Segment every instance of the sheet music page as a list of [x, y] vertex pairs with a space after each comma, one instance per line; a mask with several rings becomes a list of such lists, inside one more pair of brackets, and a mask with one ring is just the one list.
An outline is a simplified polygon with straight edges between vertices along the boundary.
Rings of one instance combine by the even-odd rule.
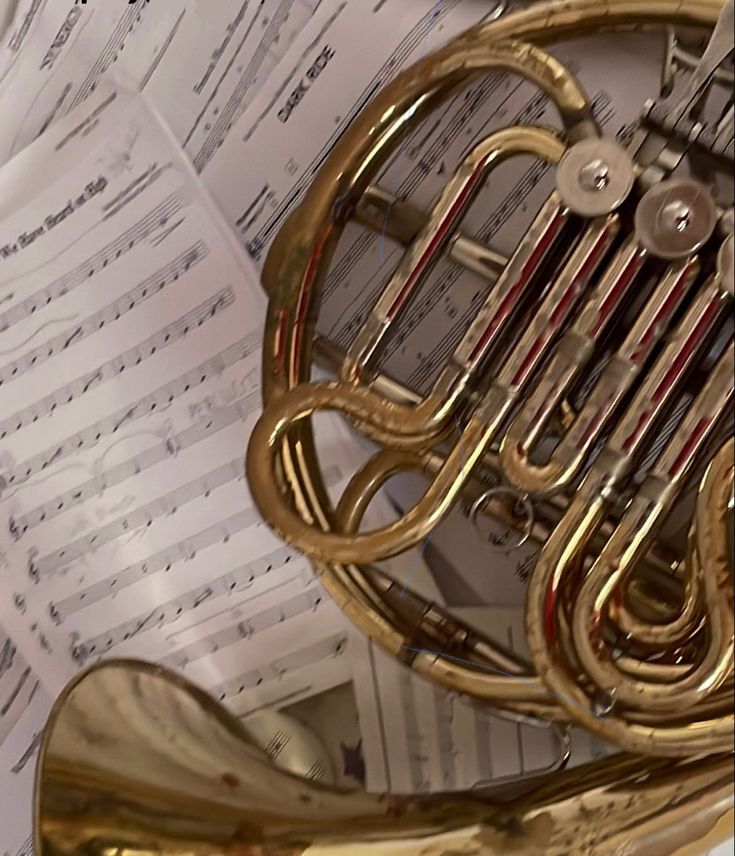
[[[270, 244], [286, 217], [303, 198], [309, 184], [347, 124], [377, 90], [403, 68], [493, 11], [492, 6], [461, 2], [388, 4], [377, 10], [350, 4], [305, 55], [297, 40], [203, 174], [209, 188], [256, 264], [262, 266]], [[381, 188], [426, 210], [470, 147], [497, 128], [512, 123], [560, 124], [554, 108], [543, 93], [512, 75], [494, 74], [478, 78], [450, 99], [403, 144], [376, 182]], [[443, 259], [428, 278], [412, 310], [408, 312], [384, 350], [383, 369], [415, 390], [426, 391], [486, 297], [491, 283]], [[517, 606], [523, 602], [525, 580], [538, 552], [534, 543], [508, 553], [486, 547], [469, 522], [456, 510], [423, 547], [424, 555], [449, 606], [480, 604], [496, 607]], [[554, 48], [554, 53], [578, 73], [606, 133], [616, 135], [637, 117], [647, 96], [657, 94], [662, 43], [656, 36], [630, 35], [587, 39]], [[345, 230], [325, 285], [318, 326], [321, 333], [342, 348], [347, 348], [392, 273], [403, 250], [390, 239], [351, 223]], [[493, 174], [465, 221], [463, 231], [503, 254], [509, 255], [552, 187], [553, 175], [546, 165], [524, 158], [511, 161]], [[410, 508], [426, 485], [421, 478], [398, 477], [386, 489], [402, 509]], [[326, 50], [330, 60], [313, 80], [307, 74]], [[258, 158], [259, 171], [238, 171], [233, 165]], [[504, 532], [487, 530], [485, 537], [502, 540]], [[315, 39], [315, 32], [303, 32], [301, 40]], [[616, 75], [609, 75], [610, 62], [615, 62]]]
[[0, 163], [6, 161], [92, 93], [104, 78], [116, 77], [132, 88], [143, 89], [169, 124], [197, 169], [202, 169], [226, 137], [231, 126], [267, 78], [293, 40], [320, 6], [335, 6], [337, 0], [186, 0], [182, 2], [122, 2], [118, 0], [92, 0], [84, 5], [71, 0], [21, 0], [0, 52]]
[[[29, 663], [53, 693], [80, 668], [103, 656], [123, 655], [162, 660], [227, 698], [260, 688], [236, 703], [244, 710], [305, 693], [302, 669], [329, 661], [312, 683], [317, 689], [347, 680], [350, 669], [342, 661], [346, 621], [326, 596], [306, 560], [289, 551], [259, 518], [249, 496], [243, 472], [247, 438], [260, 409], [260, 353], [265, 301], [252, 268], [229, 235], [172, 140], [139, 97], [100, 91], [38, 142], [41, 158], [56, 150], [65, 169], [35, 190], [28, 188], [26, 204], [0, 221], [0, 521], [6, 533], [0, 558], [4, 580], [0, 616]], [[327, 484], [339, 488], [354, 464], [354, 446], [340, 427], [328, 436]], [[23, 157], [29, 169], [34, 159], [33, 147]]]
[[[36, 677], [30, 671], [25, 683], [31, 688], [30, 692], [12, 699], [8, 696], [5, 678], [9, 671], [2, 671], [8, 663], [8, 650], [14, 651], [13, 660], [23, 664], [24, 671], [27, 667], [14, 644], [0, 629], [0, 703], [4, 712], [9, 705], [13, 709], [12, 722], [6, 731], [0, 731], [0, 852], [0, 856], [33, 856], [33, 791], [35, 770], [42, 731], [51, 708], [52, 699]], [[6, 729], [4, 717], [8, 714], [3, 712], [0, 729]]]
[[[411, 675], [358, 630], [351, 627], [349, 652], [353, 673], [353, 684], [361, 731], [367, 790], [378, 793], [388, 791], [398, 793], [430, 789], [432, 780], [428, 768], [428, 744], [432, 734], [427, 731], [412, 690]], [[414, 591], [430, 602], [443, 603], [441, 592], [425, 561], [421, 550], [414, 549], [381, 564], [381, 568], [397, 582]], [[375, 525], [388, 522], [388, 510], [379, 507], [373, 511], [372, 521]], [[433, 721], [428, 724], [429, 729], [433, 728]]]
[[19, 42], [22, 38], [21, 28], [23, 19], [28, 16], [32, 0], [0, 0], [0, 82], [6, 73], [19, 47]]

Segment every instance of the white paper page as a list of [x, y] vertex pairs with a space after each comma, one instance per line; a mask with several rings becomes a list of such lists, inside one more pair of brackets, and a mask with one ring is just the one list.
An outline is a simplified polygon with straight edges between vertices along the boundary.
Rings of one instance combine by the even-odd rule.
[[188, 2], [169, 55], [163, 57], [144, 85], [144, 92], [160, 110], [198, 172], [205, 167], [222, 144], [233, 125], [242, 114], [300, 32], [315, 14], [329, 14], [338, 4], [338, 0], [231, 0], [213, 3], [209, 0]]
[[731, 856], [735, 848], [735, 839], [730, 839], [730, 840], [719, 845], [715, 848], [707, 852], [704, 856]]
[[353, 665], [355, 694], [363, 742], [362, 746], [366, 769], [366, 786], [368, 791], [377, 792], [406, 793], [431, 790], [428, 769], [427, 735], [421, 733], [415, 701], [412, 691], [413, 677], [369, 639], [356, 632], [350, 637], [350, 652]]
[[[422, 548], [424, 558], [430, 569], [447, 605], [451, 607], [467, 607], [481, 605], [499, 607], [521, 607], [525, 600], [525, 583], [536, 562], [539, 546], [532, 540], [518, 548], [508, 548], [517, 543], [517, 533], [485, 516], [479, 516], [477, 525], [473, 524], [461, 506], [454, 508], [443, 522], [434, 529]], [[392, 499], [404, 513], [416, 503], [426, 489], [426, 480], [412, 473], [389, 484]]]
[[138, 2], [131, 4], [117, 0], [93, 0], [85, 5], [70, 0], [22, 0], [0, 58], [0, 116], [0, 163], [5, 162], [96, 89], [101, 80], [114, 76], [145, 92], [166, 119], [193, 162], [201, 170], [224, 139], [228, 131], [319, 5], [334, 5], [335, 0], [178, 0], [174, 2]]
[[7, 30], [12, 23], [15, 15], [17, 4], [17, 0], [0, 0], [0, 40], [5, 41], [5, 35]]
[[[117, 646], [115, 656], [150, 658], [152, 653], [162, 665], [181, 672], [206, 690], [239, 717], [265, 707], [282, 707], [349, 681], [352, 675], [347, 655], [348, 631], [344, 617], [316, 578], [305, 560], [292, 555], [293, 570], [275, 565], [266, 579], [259, 579], [248, 588], [223, 592], [210, 584], [211, 595], [177, 615]], [[261, 562], [250, 562], [250, 568], [262, 567]], [[167, 611], [163, 607], [157, 614], [158, 618]]]
[[[293, 653], [307, 643], [315, 660], [334, 656], [330, 646], [312, 647], [344, 631], [342, 614], [324, 602], [307, 561], [290, 553], [260, 519], [250, 499], [243, 473], [244, 450], [260, 406], [260, 357], [264, 302], [255, 274], [229, 237], [169, 137], [139, 98], [101, 92], [51, 130], [61, 148], [75, 148], [74, 164], [0, 224], [0, 325], [4, 331], [0, 367], [0, 520], [8, 533], [2, 559], [4, 581], [0, 612], [31, 665], [54, 693], [80, 668], [102, 656], [166, 657], [178, 644], [157, 648], [153, 641], [172, 638], [219, 648], [219, 655], [183, 666], [202, 682], [220, 682]], [[341, 429], [332, 435], [327, 482], [335, 486], [345, 478], [353, 459], [353, 446]], [[256, 624], [257, 633], [238, 635], [244, 617]], [[263, 597], [249, 613], [247, 605], [255, 592]]]
[[35, 691], [19, 711], [11, 729], [0, 742], [0, 855], [5, 856], [33, 856], [33, 797], [34, 777], [42, 731], [51, 707], [51, 698], [36, 678], [32, 676], [31, 681]]

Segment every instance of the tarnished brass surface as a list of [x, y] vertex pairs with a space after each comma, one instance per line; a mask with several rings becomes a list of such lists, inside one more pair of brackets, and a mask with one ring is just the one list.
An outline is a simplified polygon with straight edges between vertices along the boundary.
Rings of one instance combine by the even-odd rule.
[[[629, 487], [635, 461], [655, 437], [661, 418], [681, 393], [681, 378], [704, 357], [706, 344], [731, 309], [732, 238], [715, 234], [707, 246], [673, 259], [661, 244], [658, 282], [577, 414], [566, 403], [566, 389], [586, 371], [597, 338], [614, 327], [624, 294], [659, 250], [651, 235], [630, 234], [631, 210], [619, 216], [615, 209], [576, 228], [575, 246], [536, 309], [479, 395], [473, 385], [497, 339], [515, 328], [509, 301], [519, 301], [519, 277], [542, 264], [545, 251], [571, 223], [562, 187], [550, 196], [510, 260], [491, 260], [496, 281], [486, 302], [429, 394], [422, 398], [391, 395], [390, 385], [372, 386], [379, 346], [434, 262], [427, 249], [440, 250], [455, 232], [475, 270], [482, 255], [459, 232], [461, 215], [498, 158], [526, 150], [555, 163], [581, 139], [587, 147], [599, 135], [581, 86], [539, 45], [595, 31], [669, 25], [713, 29], [722, 4], [721, 3], [541, 2], [470, 32], [400, 76], [376, 97], [348, 130], [277, 237], [265, 265], [264, 282], [270, 297], [264, 356], [265, 411], [252, 436], [246, 464], [253, 495], [265, 517], [284, 538], [312, 557], [333, 597], [362, 630], [419, 673], [510, 713], [583, 723], [628, 751], [676, 755], [732, 749], [732, 626], [712, 635], [707, 628], [703, 578], [725, 580], [722, 562], [711, 568], [693, 553], [672, 567], [676, 596], [660, 577], [636, 577], [639, 567], [650, 567], [657, 531], [702, 455], [713, 454], [714, 429], [733, 407], [728, 349], [658, 461], [677, 465], [673, 478], [655, 466], [619, 525], [609, 516]], [[560, 135], [532, 126], [497, 131], [475, 147], [426, 216], [402, 209], [396, 231], [407, 250], [388, 287], [342, 363], [339, 381], [309, 383], [313, 335], [321, 284], [343, 226], [360, 207], [360, 199], [382, 199], [370, 183], [411, 127], [476, 72], [497, 68], [515, 71], [542, 86], [559, 109], [566, 132]], [[535, 662], [498, 675], [491, 640], [417, 597], [409, 609], [367, 565], [421, 543], [460, 498], [472, 495], [474, 472], [492, 459], [504, 482], [520, 496], [558, 503], [561, 516], [546, 526], [539, 568], [530, 577], [527, 612]], [[319, 410], [337, 410], [383, 448], [356, 474], [334, 512], [324, 494], [308, 419]], [[364, 533], [357, 525], [372, 495], [393, 475], [406, 469], [425, 473], [429, 485], [418, 503], [391, 525]], [[564, 436], [546, 465], [534, 464], [530, 453], [558, 410]], [[560, 670], [544, 662], [558, 656], [577, 700], [560, 699], [550, 680]], [[657, 184], [644, 162], [633, 167], [642, 180], [632, 193], [636, 200]], [[549, 630], [547, 586], [553, 586], [558, 628]], [[589, 472], [589, 454], [604, 437], [605, 448]], [[588, 712], [598, 704], [615, 710], [609, 719]], [[620, 696], [614, 697], [613, 669], [620, 680]], [[461, 422], [461, 441], [448, 442]]]
[[39, 856], [418, 856], [606, 856], [623, 852], [628, 856], [696, 856], [698, 846], [726, 835], [732, 824], [732, 785], [727, 755], [679, 762], [620, 755], [598, 764], [527, 783], [522, 793], [474, 791], [471, 796], [438, 794], [418, 797], [386, 797], [339, 791], [278, 771], [248, 738], [240, 723], [201, 691], [168, 670], [133, 661], [108, 661], [77, 678], [57, 701], [45, 731], [37, 773], [36, 852]]

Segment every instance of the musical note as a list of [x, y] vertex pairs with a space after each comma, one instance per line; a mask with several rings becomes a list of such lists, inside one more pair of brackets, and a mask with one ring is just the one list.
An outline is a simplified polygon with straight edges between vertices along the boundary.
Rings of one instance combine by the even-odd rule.
[[215, 685], [209, 688], [210, 694], [221, 701], [225, 701], [246, 691], [279, 679], [286, 673], [294, 672], [330, 657], [341, 656], [346, 649], [347, 637], [343, 634], [333, 634], [323, 640], [298, 649], [291, 653], [273, 660], [268, 666], [250, 670], [228, 680]]
[[182, 208], [182, 202], [176, 194], [172, 194], [114, 240], [77, 265], [70, 271], [59, 277], [21, 302], [0, 313], [0, 333], [5, 332], [12, 326], [29, 317], [55, 300], [68, 294], [132, 250], [153, 233], [172, 216]]
[[20, 540], [30, 529], [75, 507], [104, 490], [123, 483], [172, 456], [180, 453], [233, 424], [246, 418], [257, 404], [260, 396], [259, 392], [254, 392], [225, 407], [215, 409], [206, 422], [199, 422], [119, 464], [108, 469], [56, 496], [25, 514], [10, 520], [9, 529], [15, 540]]
[[[30, 835], [21, 845], [16, 852], [15, 856], [33, 856], [34, 852], [34, 835]], [[9, 851], [5, 851], [4, 856], [10, 856]]]
[[30, 667], [26, 667], [7, 699], [0, 709], [0, 717], [5, 717], [13, 704], [21, 692], [24, 686], [31, 676], [31, 671]]
[[44, 398], [0, 421], [0, 440], [28, 426], [37, 423], [42, 417], [54, 414], [57, 409], [69, 404], [99, 385], [122, 374], [127, 368], [139, 366], [143, 361], [183, 338], [191, 331], [201, 326], [234, 302], [234, 294], [230, 288], [225, 288], [203, 303], [139, 344], [114, 357], [69, 383], [55, 390]]
[[233, 460], [212, 470], [204, 476], [193, 480], [122, 516], [117, 518], [104, 526], [64, 546], [58, 550], [35, 560], [33, 566], [33, 579], [39, 579], [80, 558], [90, 551], [95, 550], [121, 536], [133, 532], [142, 527], [149, 528], [158, 518], [175, 513], [180, 507], [201, 497], [233, 480], [240, 480], [244, 478], [242, 455]]
[[101, 51], [89, 67], [87, 74], [77, 90], [68, 109], [73, 109], [77, 106], [94, 91], [98, 82], [111, 65], [117, 61], [124, 48], [126, 38], [133, 33], [143, 18], [143, 10], [147, 9], [148, 4], [136, 4], [125, 9], [115, 25]]
[[58, 624], [75, 612], [96, 603], [133, 584], [144, 578], [162, 571], [170, 571], [177, 563], [191, 560], [200, 552], [245, 529], [260, 522], [259, 515], [252, 509], [248, 509], [210, 526], [191, 536], [150, 555], [143, 560], [118, 571], [102, 580], [82, 589], [57, 603], [50, 606], [50, 613]]
[[0, 652], [0, 680], [7, 671], [11, 669], [16, 655], [17, 649], [11, 639], [6, 638], [1, 651]]
[[28, 371], [39, 366], [52, 357], [116, 321], [140, 304], [159, 293], [167, 286], [179, 280], [181, 276], [207, 256], [208, 249], [203, 242], [199, 241], [179, 255], [171, 262], [157, 271], [143, 282], [112, 303], [82, 321], [71, 328], [67, 329], [13, 361], [0, 367], [0, 385], [20, 378]]
[[111, 415], [100, 420], [27, 460], [20, 463], [0, 477], [0, 494], [5, 487], [26, 481], [35, 473], [46, 469], [69, 455], [94, 447], [105, 437], [115, 434], [121, 427], [164, 407], [203, 383], [211, 376], [248, 357], [258, 346], [259, 334], [253, 333], [225, 349], [216, 356], [209, 358], [192, 370], [188, 371], [127, 407], [122, 408]]
[[18, 762], [11, 767], [11, 772], [17, 776], [27, 765], [32, 759], [36, 753], [41, 742], [43, 735], [41, 731], [34, 733], [32, 740], [19, 759]]
[[219, 651], [243, 639], [271, 628], [285, 621], [309, 611], [316, 610], [323, 601], [325, 596], [318, 585], [316, 588], [297, 595], [251, 616], [248, 620], [212, 633], [194, 642], [184, 646], [163, 659], [162, 663], [181, 669], [200, 658]]
[[[173, 623], [183, 614], [196, 609], [204, 603], [223, 596], [231, 596], [250, 587], [256, 579], [283, 568], [293, 561], [295, 554], [286, 548], [282, 548], [253, 562], [239, 566], [207, 583], [185, 593], [112, 628], [105, 632], [76, 644], [76, 657], [81, 663], [92, 656], [98, 656], [109, 651], [116, 646], [149, 629]], [[60, 622], [59, 611], [52, 606], [51, 613]]]

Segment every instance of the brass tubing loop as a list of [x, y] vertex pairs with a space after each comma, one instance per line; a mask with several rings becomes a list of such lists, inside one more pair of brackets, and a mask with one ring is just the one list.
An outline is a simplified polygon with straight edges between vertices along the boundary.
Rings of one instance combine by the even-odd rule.
[[[676, 756], [732, 751], [733, 662], [732, 582], [723, 533], [731, 512], [722, 493], [732, 481], [731, 445], [717, 438], [732, 409], [731, 341], [712, 354], [732, 307], [732, 214], [717, 208], [704, 186], [670, 175], [665, 156], [652, 165], [600, 134], [582, 86], [543, 46], [589, 33], [674, 26], [704, 35], [713, 30], [724, 4], [717, 2], [551, 0], [473, 29], [399, 76], [375, 97], [345, 133], [271, 246], [262, 277], [270, 299], [264, 346], [264, 412], [251, 437], [246, 463], [253, 498], [267, 521], [284, 539], [310, 556], [334, 599], [357, 626], [393, 655], [427, 678], [510, 714], [578, 724], [631, 753]], [[397, 598], [395, 582], [371, 565], [420, 544], [459, 502], [477, 501], [490, 516], [503, 512], [495, 498], [484, 505], [479, 473], [489, 470], [514, 497], [554, 512], [529, 528], [542, 547], [528, 584], [526, 614], [532, 664], [504, 656], [489, 639], [413, 593]], [[426, 214], [374, 187], [375, 177], [413, 128], [472, 77], [492, 69], [514, 72], [544, 90], [560, 114], [563, 131], [516, 125], [493, 132], [470, 150]], [[486, 300], [427, 395], [408, 394], [378, 375], [380, 353], [442, 254], [485, 277], [491, 285]], [[342, 361], [334, 382], [310, 382], [321, 288], [343, 228], [350, 219], [385, 231], [403, 245], [405, 253]], [[507, 260], [462, 232], [462, 219], [501, 161], [529, 154], [552, 165], [557, 185]], [[335, 510], [328, 500], [315, 454], [310, 417], [319, 411], [336, 411], [381, 448], [351, 480]], [[420, 471], [428, 483], [416, 505], [384, 528], [362, 532], [359, 524], [372, 497], [394, 474]], [[711, 458], [699, 492], [686, 555], [665, 567], [657, 536], [697, 470]], [[585, 178], [574, 171], [581, 155], [599, 150], [609, 156], [610, 172]], [[668, 217], [672, 200], [699, 206], [695, 226]], [[577, 408], [569, 402], [600, 360], [602, 342], [609, 351]], [[676, 407], [683, 413], [671, 434], [660, 440], [662, 425]], [[552, 433], [556, 442], [544, 460], [538, 446]], [[620, 330], [620, 318], [636, 304], [629, 329]], [[638, 479], [644, 457], [653, 458]]]

